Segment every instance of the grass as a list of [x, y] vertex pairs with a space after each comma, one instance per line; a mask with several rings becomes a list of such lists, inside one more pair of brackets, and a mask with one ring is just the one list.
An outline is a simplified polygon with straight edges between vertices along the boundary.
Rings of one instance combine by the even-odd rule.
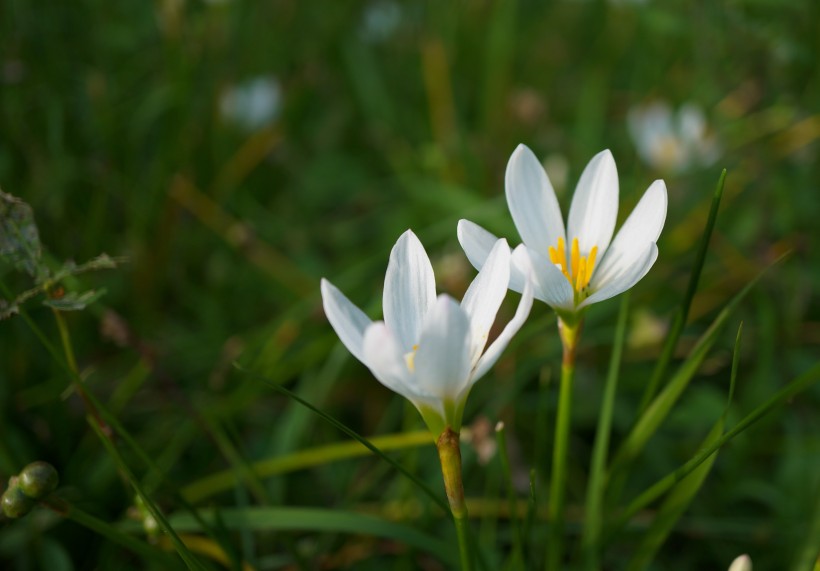
[[[565, 208], [583, 166], [597, 150], [612, 148], [620, 173], [621, 223], [652, 179], [665, 179], [671, 201], [655, 267], [631, 294], [618, 385], [611, 411], [610, 460], [628, 437], [687, 286], [720, 171], [728, 169], [720, 210], [686, 322], [657, 395], [722, 310], [761, 270], [789, 251], [740, 302], [676, 402], [636, 456], [616, 495], [622, 507], [692, 458], [725, 410], [737, 326], [744, 322], [734, 398], [725, 423], [726, 432], [815, 365], [820, 344], [818, 197], [820, 6], [812, 2], [550, 2], [260, 2], [50, 3], [36, 8], [21, 0], [8, 0], [0, 12], [0, 188], [32, 205], [44, 250], [43, 262], [55, 272], [66, 259], [82, 264], [102, 252], [128, 260], [116, 268], [67, 276], [61, 283], [68, 292], [106, 291], [96, 303], [63, 315], [81, 383], [118, 425], [114, 456], [86, 421], [86, 410], [66, 365], [59, 327], [41, 295], [27, 301], [21, 314], [0, 322], [0, 479], [4, 482], [34, 459], [51, 462], [61, 474], [57, 500], [75, 507], [74, 518], [41, 507], [22, 520], [0, 523], [0, 567], [12, 569], [164, 569], [178, 552], [207, 569], [442, 569], [456, 559], [455, 536], [442, 510], [404, 475], [268, 384], [280, 385], [363, 436], [444, 498], [435, 450], [410, 438], [423, 425], [414, 410], [382, 386], [342, 348], [320, 309], [319, 278], [327, 277], [376, 318], [390, 246], [411, 226], [432, 256], [440, 289], [460, 298], [474, 274], [456, 242], [455, 223], [465, 217], [518, 241], [503, 198], [503, 172], [511, 151], [522, 141], [544, 160]], [[736, 554], [750, 553], [757, 569], [808, 568], [818, 544], [806, 535], [820, 520], [820, 388], [810, 384], [723, 447], [699, 489], [648, 569], [725, 569]], [[537, 303], [527, 323], [491, 373], [475, 386], [464, 416], [473, 440], [462, 443], [466, 497], [486, 566], [500, 569], [518, 541], [542, 550], [561, 348], [550, 309]], [[577, 561], [593, 449], [620, 303], [612, 299], [591, 308], [578, 351], [568, 463], [568, 554]], [[629, 109], [656, 100], [700, 105], [721, 148], [719, 160], [673, 172], [641, 161], [626, 126]], [[281, 94], [276, 115], [251, 130], [224, 117], [219, 104], [231, 87], [258, 76], [276, 78]], [[606, 567], [624, 568], [642, 543], [661, 502], [643, 506], [601, 556]], [[138, 530], [135, 488], [177, 528], [177, 545]], [[479, 419], [504, 420], [510, 466], [484, 454]], [[31, 288], [30, 278], [0, 261], [0, 282], [13, 295]], [[185, 491], [218, 481], [201, 501], [186, 506]], [[545, 557], [524, 551], [524, 567], [537, 569]], [[527, 518], [531, 467], [536, 501]], [[519, 505], [519, 517], [509, 523], [509, 505]], [[501, 311], [509, 318], [517, 300], [508, 300]], [[509, 503], [509, 472], [518, 504]]]

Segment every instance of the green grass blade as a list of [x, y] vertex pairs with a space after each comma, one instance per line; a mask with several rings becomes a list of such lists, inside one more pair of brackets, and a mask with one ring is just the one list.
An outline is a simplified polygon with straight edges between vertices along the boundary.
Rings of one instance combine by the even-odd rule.
[[[395, 540], [432, 554], [448, 565], [458, 565], [458, 556], [448, 543], [411, 527], [372, 515], [334, 509], [287, 507], [250, 507], [241, 509], [200, 510], [202, 517], [207, 521], [211, 521], [218, 515], [223, 526], [229, 529], [247, 529], [256, 532], [283, 531], [332, 532], [352, 534], [361, 534]], [[174, 513], [168, 518], [173, 527], [181, 532], [194, 532], [201, 531], [201, 524], [188, 513]], [[126, 521], [121, 524], [123, 531], [137, 530], [138, 522]]]
[[275, 390], [304, 406], [347, 435], [357, 441], [391, 465], [408, 478], [432, 499], [446, 513], [450, 514], [450, 509], [446, 502], [425, 483], [379, 449], [368, 440], [331, 416], [317, 408], [294, 393], [260, 375], [251, 372], [234, 363], [236, 369], [265, 383]]
[[[628, 566], [626, 571], [640, 571], [646, 568], [651, 562], [679, 519], [686, 511], [705, 481], [712, 467], [717, 456], [717, 450], [675, 486], [661, 506], [653, 521], [651, 526], [643, 538]], [[723, 433], [724, 419], [721, 417], [710, 431], [703, 443], [702, 447], [708, 447], [718, 440]]]
[[[652, 561], [680, 518], [686, 511], [705, 481], [717, 457], [717, 450], [696, 468], [673, 488], [659, 510], [631, 560], [627, 569], [631, 571], [639, 571], [646, 568]], [[722, 436], [726, 417], [732, 402], [739, 364], [740, 346], [742, 335], [742, 322], [736, 336], [731, 370], [727, 404], [721, 416], [710, 431], [700, 448], [709, 447]]]
[[93, 420], [89, 420], [89, 426], [95, 431], [122, 473], [128, 478], [129, 482], [143, 502], [160, 527], [168, 536], [178, 553], [189, 569], [194, 570], [204, 570], [205, 568], [190, 551], [169, 523], [162, 512], [144, 491], [141, 485], [110, 439], [103, 434], [101, 429]]
[[[61, 516], [70, 520], [125, 548], [158, 565], [163, 569], [179, 569], [183, 567], [178, 559], [122, 531], [118, 527], [96, 517], [59, 498], [53, 496], [43, 501], [43, 504]], [[140, 523], [134, 522], [134, 532], [141, 532], [142, 528]]]
[[621, 469], [641, 452], [648, 441], [665, 419], [692, 379], [715, 342], [722, 328], [747, 294], [757, 283], [767, 270], [780, 261], [782, 257], [768, 268], [759, 274], [740, 291], [722, 310], [707, 330], [703, 334], [687, 358], [680, 366], [670, 381], [640, 417], [614, 456], [610, 472], [614, 473]]
[[696, 292], [711, 237], [715, 224], [724, 188], [727, 171], [723, 169], [713, 195], [710, 211], [706, 223], [685, 295], [673, 319], [673, 323], [667, 336], [659, 358], [647, 385], [639, 409], [641, 413], [645, 411], [654, 397], [665, 374], [674, 352], [676, 346], [687, 320], [693, 298]]
[[791, 568], [792, 571], [816, 571], [820, 563], [820, 490], [818, 490], [817, 499], [812, 520], [809, 526], [804, 544], [797, 554], [794, 563]]
[[622, 296], [609, 367], [594, 445], [587, 492], [582, 544], [585, 568], [591, 571], [599, 568], [600, 538], [603, 522], [603, 502], [606, 478], [606, 462], [621, 359], [624, 343], [629, 307], [629, 291]]
[[[327, 464], [334, 461], [364, 456], [372, 453], [371, 449], [357, 441], [321, 446], [251, 463], [249, 467], [257, 478], [262, 479], [311, 467]], [[230, 489], [240, 481], [241, 476], [233, 470], [224, 470], [195, 481], [182, 488], [181, 493], [190, 503], [197, 503], [216, 494]], [[374, 446], [383, 451], [398, 450], [423, 446], [433, 446], [428, 430], [420, 430], [413, 432], [372, 437], [368, 439]]]
[[203, 412], [201, 416], [219, 451], [232, 467], [231, 472], [237, 475], [239, 480], [251, 493], [259, 504], [270, 504], [271, 502], [266, 489], [246, 459], [233, 443], [219, 422], [208, 414]]
[[709, 458], [712, 454], [773, 410], [784, 404], [797, 394], [805, 390], [820, 379], [820, 361], [807, 371], [791, 381], [768, 400], [756, 408], [715, 442], [697, 453], [693, 458], [657, 482], [632, 501], [609, 529], [606, 537], [609, 541], [615, 532], [619, 530], [637, 513], [669, 490]]

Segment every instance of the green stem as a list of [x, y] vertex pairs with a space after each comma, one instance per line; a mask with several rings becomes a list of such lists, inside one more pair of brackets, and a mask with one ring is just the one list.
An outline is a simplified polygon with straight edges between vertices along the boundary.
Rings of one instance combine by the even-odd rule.
[[563, 555], [564, 523], [564, 512], [571, 417], [571, 409], [576, 346], [581, 326], [580, 322], [571, 326], [559, 318], [559, 331], [563, 345], [563, 355], [559, 393], [559, 398], [554, 439], [552, 471], [549, 508], [548, 512], [550, 525], [547, 546], [546, 571], [559, 571]]
[[448, 427], [441, 434], [436, 442], [439, 455], [446, 492], [451, 512], [454, 518], [455, 525], [463, 571], [472, 571], [472, 559], [469, 543], [468, 514], [463, 490], [461, 458], [458, 434]]
[[113, 433], [88, 395], [83, 384], [78, 368], [69, 330], [60, 310], [52, 309], [58, 329], [66, 362], [71, 373], [71, 380], [74, 387], [83, 402], [87, 413], [96, 423], [100, 428], [103, 435], [109, 439], [113, 439]]
[[590, 471], [590, 479], [588, 484], [582, 544], [586, 570], [593, 571], [600, 568], [600, 538], [602, 529], [603, 501], [605, 486], [607, 453], [609, 445], [611, 426], [621, 358], [624, 343], [629, 301], [629, 291], [622, 298], [602, 404], [596, 434]]

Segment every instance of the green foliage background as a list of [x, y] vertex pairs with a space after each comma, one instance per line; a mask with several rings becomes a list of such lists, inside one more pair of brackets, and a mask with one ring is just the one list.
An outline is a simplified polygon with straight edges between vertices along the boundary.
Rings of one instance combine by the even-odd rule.
[[[0, 8], [0, 188], [32, 204], [48, 261], [89, 260], [102, 251], [130, 259], [118, 270], [79, 276], [64, 283], [69, 291], [104, 287], [108, 293], [87, 311], [66, 314], [82, 376], [161, 467], [168, 481], [146, 483], [168, 513], [180, 509], [169, 492], [217, 471], [346, 438], [308, 411], [232, 367], [234, 360], [289, 388], [366, 436], [421, 428], [416, 412], [380, 385], [342, 348], [320, 309], [319, 278], [327, 277], [376, 317], [389, 249], [402, 231], [412, 226], [434, 259], [440, 289], [459, 297], [474, 274], [454, 238], [456, 221], [465, 216], [513, 239], [516, 235], [503, 198], [503, 166], [516, 144], [524, 142], [551, 165], [568, 165], [568, 182], [557, 189], [565, 206], [582, 168], [596, 151], [611, 147], [620, 172], [622, 221], [652, 179], [664, 177], [671, 198], [658, 263], [635, 290], [613, 438], [616, 445], [630, 427], [663, 335], [636, 342], [648, 321], [666, 323], [683, 294], [719, 169], [729, 169], [723, 205], [679, 356], [683, 355], [721, 307], [759, 271], [787, 250], [794, 252], [756, 287], [631, 476], [624, 496], [630, 497], [691, 457], [724, 407], [736, 325], [745, 322], [734, 417], [746, 413], [818, 359], [820, 343], [819, 267], [820, 3], [759, 0], [685, 1], [268, 2], [162, 0], [143, 2], [6, 0]], [[814, 387], [734, 441], [718, 458], [708, 480], [654, 564], [656, 569], [725, 569], [735, 555], [748, 551], [759, 569], [783, 569], [802, 545], [820, 497], [820, 392]], [[59, 469], [64, 496], [107, 521], [123, 520], [133, 500], [87, 422], [65, 375], [20, 316], [0, 322], [0, 476], [4, 480], [32, 460], [48, 460]], [[505, 420], [514, 446], [514, 470], [520, 475], [535, 467], [543, 484], [556, 399], [540, 397], [539, 382], [555, 383], [560, 345], [549, 308], [537, 304], [527, 325], [494, 371], [474, 389], [465, 419]], [[443, 538], [452, 536], [447, 520], [411, 509], [424, 498], [382, 461], [358, 457], [236, 487], [205, 502], [210, 506], [308, 506], [384, 513]], [[420, 551], [344, 533], [263, 530], [228, 534], [241, 554], [257, 568], [441, 568]], [[0, 566], [18, 569], [139, 569], [148, 564], [100, 537], [42, 512], [0, 529]], [[626, 127], [628, 109], [654, 100], [701, 105], [722, 148], [719, 162], [674, 174], [640, 163]], [[578, 521], [618, 302], [605, 302], [591, 310], [580, 347], [570, 466], [570, 522]], [[232, 85], [260, 75], [278, 79], [282, 96], [276, 119], [251, 132], [220, 115], [220, 99]], [[503, 498], [498, 460], [482, 466], [472, 446], [464, 445], [467, 496]], [[398, 452], [396, 459], [440, 490], [440, 475], [432, 446]], [[491, 507], [474, 510], [479, 537], [502, 546], [510, 533]], [[606, 555], [616, 570], [641, 536], [640, 520]], [[26, 309], [56, 345], [58, 336], [51, 311], [33, 302]], [[0, 267], [3, 283], [16, 292], [27, 288], [24, 277]]]

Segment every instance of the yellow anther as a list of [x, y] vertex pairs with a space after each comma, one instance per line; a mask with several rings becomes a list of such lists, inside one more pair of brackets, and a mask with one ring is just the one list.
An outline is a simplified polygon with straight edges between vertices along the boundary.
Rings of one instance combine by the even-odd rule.
[[557, 247], [550, 246], [548, 249], [549, 258], [552, 263], [561, 269], [562, 272], [576, 292], [580, 292], [588, 286], [594, 270], [597, 257], [598, 246], [593, 246], [587, 256], [582, 256], [578, 238], [573, 238], [570, 253], [569, 261], [567, 261], [566, 254], [566, 245], [563, 237], [559, 237], [557, 243]]
[[595, 263], [598, 249], [596, 245], [591, 250], [587, 259], [587, 278], [584, 287], [588, 284], [591, 278], [592, 273], [595, 267]]
[[573, 277], [578, 275], [580, 253], [578, 239], [574, 237], [572, 244], [570, 263], [571, 271], [569, 275]]

